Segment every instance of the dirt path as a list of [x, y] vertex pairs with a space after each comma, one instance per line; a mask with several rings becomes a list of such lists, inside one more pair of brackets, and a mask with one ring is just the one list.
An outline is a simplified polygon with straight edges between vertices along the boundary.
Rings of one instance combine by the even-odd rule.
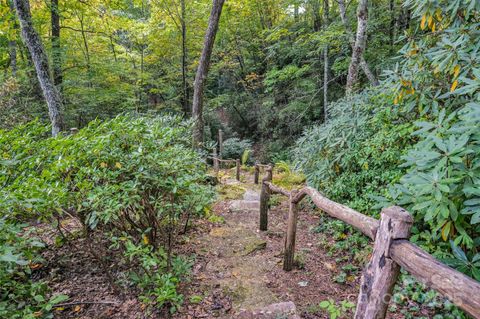
[[[287, 215], [287, 210], [284, 202], [270, 211], [269, 232], [258, 232], [259, 198], [259, 186], [251, 183], [244, 183], [235, 185], [235, 181], [227, 180], [235, 188], [243, 187], [245, 191], [240, 200], [220, 201], [214, 207], [215, 212], [224, 219], [223, 223], [211, 224], [192, 239], [197, 257], [197, 262], [194, 268], [194, 277], [189, 285], [188, 296], [198, 296], [198, 304], [188, 300], [183, 310], [175, 318], [262, 318], [257, 312], [252, 315], [251, 311], [260, 309], [280, 302], [280, 306], [291, 310], [292, 302], [297, 305], [298, 311], [305, 318], [328, 318], [328, 315], [315, 314], [315, 310], [307, 310], [308, 306], [317, 305], [321, 301], [329, 298], [354, 300], [356, 282], [346, 285], [334, 284], [331, 279], [336, 274], [336, 267], [324, 259], [325, 252], [318, 252], [316, 239], [310, 230], [311, 226], [318, 224], [318, 217], [311, 214], [301, 214], [297, 247], [303, 268], [287, 273], [282, 270], [282, 254]], [[289, 316], [276, 316], [271, 318], [298, 318], [293, 315]]]
[[[69, 295], [72, 301], [110, 301], [114, 304], [86, 304], [55, 311], [55, 318], [151, 319], [164, 318], [182, 319], [211, 318], [265, 319], [330, 318], [329, 314], [319, 306], [320, 301], [333, 300], [337, 307], [343, 302], [356, 303], [362, 266], [352, 255], [353, 246], [332, 249], [338, 241], [321, 227], [327, 222], [320, 212], [313, 209], [305, 202], [300, 206], [296, 244], [296, 267], [290, 273], [282, 270], [283, 249], [288, 207], [286, 198], [272, 196], [269, 214], [269, 230], [263, 233], [258, 230], [260, 186], [253, 184], [251, 175], [242, 176], [246, 179], [241, 184], [227, 177], [218, 188], [221, 197], [213, 208], [213, 214], [208, 220], [202, 219], [195, 222], [195, 226], [186, 234], [179, 239], [180, 254], [196, 256], [190, 280], [179, 285], [186, 301], [176, 314], [168, 315], [165, 308], [162, 315], [147, 313], [133, 290], [118, 294], [113, 291], [102, 268], [86, 251], [65, 245], [57, 250], [55, 255], [47, 251], [44, 256], [48, 261], [47, 266], [36, 271], [37, 275], [45, 278], [54, 292]], [[346, 309], [339, 318], [353, 318], [352, 309]], [[406, 318], [397, 311], [386, 316], [391, 319]], [[352, 239], [349, 231], [344, 231], [340, 240]], [[422, 317], [431, 318], [428, 312], [422, 311]], [[368, 249], [361, 249], [365, 254], [364, 259], [368, 258]], [[345, 267], [350, 267], [346, 277]]]

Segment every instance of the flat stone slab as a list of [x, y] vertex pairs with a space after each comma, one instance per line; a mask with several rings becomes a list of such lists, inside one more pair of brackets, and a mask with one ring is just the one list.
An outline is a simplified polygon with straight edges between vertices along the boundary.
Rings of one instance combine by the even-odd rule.
[[257, 192], [253, 190], [248, 189], [244, 194], [243, 199], [246, 201], [260, 201], [260, 194]]
[[232, 200], [234, 201], [230, 201], [229, 207], [229, 211], [232, 212], [252, 212], [259, 211], [260, 207], [260, 205], [259, 201], [239, 200]]
[[280, 318], [285, 319], [301, 319], [297, 313], [296, 307], [293, 302], [289, 301], [290, 302], [284, 302], [280, 303], [272, 304], [260, 309], [251, 311], [243, 311], [238, 314], [235, 318], [240, 319], [254, 319], [258, 318], [271, 319], [276, 319]]

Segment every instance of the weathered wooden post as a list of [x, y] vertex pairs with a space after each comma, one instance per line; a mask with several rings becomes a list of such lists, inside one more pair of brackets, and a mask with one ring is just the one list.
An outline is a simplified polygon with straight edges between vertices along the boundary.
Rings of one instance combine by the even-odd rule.
[[289, 206], [288, 223], [285, 241], [283, 270], [287, 271], [291, 271], [293, 269], [294, 261], [295, 248], [296, 234], [297, 227], [298, 213], [297, 204], [293, 202], [293, 199], [297, 193], [297, 190], [292, 190], [290, 194], [289, 201]]
[[236, 162], [236, 180], [239, 181], [240, 181], [240, 177], [241, 169], [240, 159], [237, 159]]
[[391, 298], [393, 289], [399, 273], [400, 267], [397, 263], [392, 260], [390, 256], [390, 247], [393, 241], [397, 239], [408, 239], [410, 235], [410, 230], [413, 223], [413, 220], [409, 213], [400, 207], [395, 206], [384, 209], [381, 214], [380, 225], [376, 234], [373, 253], [370, 261], [364, 271], [361, 282], [361, 286], [354, 319], [381, 319], [385, 318], [387, 308]]
[[273, 166], [270, 166], [266, 168], [266, 176], [268, 181], [272, 181], [273, 177]]
[[223, 155], [223, 130], [221, 129], [219, 129], [218, 134], [219, 151], [219, 158], [224, 158], [222, 157]]
[[219, 161], [217, 156], [217, 152], [216, 147], [213, 152], [213, 160], [215, 174], [217, 175], [218, 178], [219, 168]]
[[257, 184], [259, 183], [259, 168], [260, 170], [258, 163], [255, 163], [254, 169], [255, 167], [254, 174], [254, 183]]
[[267, 167], [267, 174], [262, 180], [262, 184], [260, 198], [260, 227], [259, 227], [261, 231], [266, 231], [268, 228], [268, 204], [270, 195], [269, 192], [269, 188], [267, 184], [264, 182], [271, 181], [272, 179], [272, 171], [271, 167]]

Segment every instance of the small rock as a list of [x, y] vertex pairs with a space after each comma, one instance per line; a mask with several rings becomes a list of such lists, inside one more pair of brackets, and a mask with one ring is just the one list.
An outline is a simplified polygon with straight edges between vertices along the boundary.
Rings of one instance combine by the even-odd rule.
[[298, 284], [299, 286], [304, 287], [308, 286], [308, 282], [306, 281], [300, 281]]
[[274, 304], [272, 304], [261, 309], [256, 310], [252, 311], [243, 311], [235, 318], [240, 319], [258, 319], [256, 318], [273, 319], [281, 318], [288, 319], [300, 319], [300, 317], [298, 316], [295, 304], [290, 301], [289, 302], [285, 302]]
[[214, 228], [210, 231], [210, 235], [214, 237], [225, 237], [227, 233], [227, 229], [225, 228], [221, 228], [222, 227], [218, 228]]
[[257, 239], [253, 241], [246, 244], [243, 251], [242, 255], [245, 256], [250, 254], [256, 251], [265, 249], [267, 244], [267, 242], [263, 240], [259, 239]]

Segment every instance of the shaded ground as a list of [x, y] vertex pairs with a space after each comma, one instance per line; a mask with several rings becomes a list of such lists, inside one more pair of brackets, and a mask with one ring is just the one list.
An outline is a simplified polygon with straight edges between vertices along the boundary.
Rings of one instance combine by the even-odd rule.
[[[224, 219], [224, 223], [208, 224], [192, 238], [197, 256], [192, 282], [185, 293], [189, 296], [198, 296], [194, 302], [187, 301], [183, 309], [173, 317], [178, 318], [233, 318], [245, 309], [255, 309], [272, 303], [294, 301], [300, 317], [309, 319], [320, 318], [330, 318], [329, 314], [318, 306], [321, 301], [332, 299], [338, 304], [342, 301], [349, 301], [356, 304], [361, 274], [363, 266], [360, 262], [331, 256], [326, 249], [334, 243], [335, 239], [317, 235], [313, 230], [321, 221], [321, 212], [313, 210], [307, 205], [299, 213], [296, 247], [297, 267], [289, 273], [282, 270], [282, 263], [288, 207], [285, 197], [277, 197], [274, 201], [277, 205], [271, 208], [269, 215], [269, 230], [265, 232], [258, 231], [259, 210], [239, 210], [236, 201], [227, 200], [218, 202], [213, 210]], [[242, 198], [250, 201], [259, 195], [259, 186], [253, 184], [251, 177], [246, 177], [241, 185], [246, 191]], [[334, 279], [341, 273], [343, 265], [353, 265], [359, 269], [345, 278], [344, 283], [337, 283]], [[233, 184], [232, 188], [238, 193], [239, 186], [232, 179], [224, 179], [222, 183]], [[432, 318], [433, 316], [426, 311], [420, 310], [415, 317]], [[402, 313], [388, 313], [387, 318], [406, 318]], [[353, 310], [347, 310], [340, 318], [353, 318]], [[364, 259], [370, 258], [366, 252]], [[227, 190], [225, 198], [229, 198]]]
[[[197, 258], [192, 285], [188, 291], [189, 295], [202, 296], [203, 299], [196, 304], [188, 303], [175, 318], [208, 318], [213, 317], [230, 318], [245, 309], [254, 309], [278, 302], [294, 301], [304, 318], [328, 318], [326, 313], [316, 315], [314, 310], [307, 311], [312, 305], [316, 305], [322, 300], [330, 299], [356, 301], [357, 277], [352, 283], [339, 285], [330, 280], [336, 275], [336, 265], [328, 260], [324, 251], [318, 247], [317, 238], [309, 229], [319, 223], [319, 217], [308, 213], [300, 213], [297, 250], [301, 260], [302, 268], [287, 273], [282, 270], [283, 247], [288, 208], [282, 203], [270, 211], [269, 220], [269, 229], [266, 233], [258, 231], [259, 210], [240, 210], [230, 211], [231, 201], [222, 201], [215, 206], [214, 211], [226, 221], [222, 224], [210, 224], [206, 232], [193, 239], [196, 248]], [[258, 200], [259, 187], [248, 183], [241, 185], [249, 189], [243, 197], [250, 201], [256, 196], [251, 190], [255, 191]]]
[[[269, 230], [265, 232], [258, 231], [258, 208], [259, 186], [253, 184], [251, 176], [246, 176], [241, 184], [228, 177], [223, 178], [222, 199], [213, 208], [216, 222], [198, 221], [193, 228], [180, 242], [180, 251], [187, 255], [196, 254], [196, 261], [193, 268], [191, 281], [183, 283], [180, 288], [185, 297], [185, 304], [173, 317], [167, 313], [149, 313], [137, 298], [134, 290], [113, 291], [105, 271], [89, 251], [66, 245], [55, 250], [55, 254], [45, 251], [47, 263], [35, 271], [37, 276], [46, 279], [55, 294], [62, 293], [70, 296], [69, 305], [62, 307], [54, 313], [56, 318], [172, 318], [179, 319], [208, 318], [233, 318], [248, 310], [258, 309], [275, 303], [292, 301], [296, 305], [298, 314], [303, 318], [329, 318], [328, 314], [317, 305], [323, 300], [352, 301], [355, 305], [361, 271], [347, 277], [343, 284], [337, 283], [334, 279], [340, 272], [344, 262], [328, 255], [327, 246], [333, 245], [334, 239], [322, 237], [311, 230], [320, 223], [321, 214], [307, 207], [299, 213], [296, 251], [297, 267], [291, 272], [282, 271], [283, 248], [288, 209], [285, 198], [278, 197], [273, 200], [275, 205], [269, 212]], [[116, 277], [123, 269], [113, 262], [116, 268], [109, 269]], [[352, 311], [347, 311], [343, 318], [353, 318]], [[389, 314], [389, 318], [405, 318], [399, 314]], [[75, 225], [65, 225], [66, 229], [75, 229]], [[83, 246], [88, 245], [83, 239], [78, 243]], [[247, 318], [261, 318], [255, 315]], [[423, 313], [426, 318], [433, 317]], [[233, 198], [246, 200], [241, 202]]]

